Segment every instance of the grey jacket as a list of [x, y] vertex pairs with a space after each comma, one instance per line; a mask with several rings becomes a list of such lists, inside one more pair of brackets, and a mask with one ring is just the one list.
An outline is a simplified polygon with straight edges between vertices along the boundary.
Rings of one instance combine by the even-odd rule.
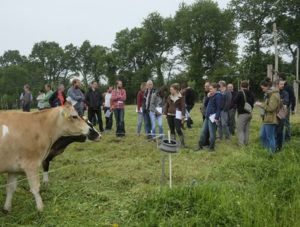
[[[161, 97], [156, 94], [158, 93], [156, 93], [152, 95], [150, 103], [150, 108], [148, 109], [152, 112], [157, 113], [159, 112], [155, 109], [158, 107], [159, 107], [163, 108], [164, 106], [164, 101]], [[162, 110], [162, 114], [164, 111], [165, 110]]]
[[232, 96], [231, 92], [230, 92], [226, 90], [223, 94], [222, 92], [222, 106], [221, 110], [224, 111], [229, 111], [231, 104], [232, 100]]

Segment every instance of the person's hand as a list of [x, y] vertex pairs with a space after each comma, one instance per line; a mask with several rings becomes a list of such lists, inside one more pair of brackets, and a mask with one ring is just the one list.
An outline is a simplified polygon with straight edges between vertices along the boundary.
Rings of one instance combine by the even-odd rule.
[[219, 121], [220, 123], [219, 119], [215, 119], [216, 124], [219, 125]]
[[207, 95], [207, 97], [210, 97], [211, 96], [211, 92], [210, 91]]
[[256, 103], [255, 101], [255, 106], [262, 106], [262, 103], [257, 101]]

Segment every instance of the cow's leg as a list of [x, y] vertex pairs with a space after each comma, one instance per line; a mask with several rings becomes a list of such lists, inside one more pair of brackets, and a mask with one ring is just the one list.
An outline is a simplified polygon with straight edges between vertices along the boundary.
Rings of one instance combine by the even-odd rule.
[[35, 198], [36, 204], [38, 210], [41, 211], [43, 210], [43, 204], [42, 199], [39, 192], [40, 188], [40, 181], [38, 173], [38, 168], [34, 168], [36, 169], [25, 170], [29, 184], [31, 193], [33, 194]]
[[43, 182], [47, 184], [49, 181], [49, 177], [48, 173], [49, 169], [49, 165], [51, 160], [48, 159], [48, 156], [43, 162], [42, 164], [43, 168]]
[[6, 199], [4, 207], [4, 212], [6, 212], [6, 213], [11, 211], [12, 203], [12, 198], [14, 193], [16, 189], [17, 183], [17, 175], [13, 173], [8, 173], [8, 177], [6, 189]]

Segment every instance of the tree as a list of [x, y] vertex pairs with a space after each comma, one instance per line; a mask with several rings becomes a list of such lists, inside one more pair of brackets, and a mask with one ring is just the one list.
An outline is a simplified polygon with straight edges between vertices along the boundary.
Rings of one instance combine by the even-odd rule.
[[37, 63], [43, 70], [43, 75], [45, 80], [49, 83], [55, 83], [55, 84], [59, 83], [59, 80], [60, 76], [64, 69], [63, 59], [64, 57], [64, 52], [62, 48], [60, 47], [58, 43], [54, 42], [50, 42], [42, 41], [42, 42], [34, 44], [32, 51], [30, 55], [30, 60]]
[[235, 43], [236, 37], [236, 32], [233, 15], [228, 10], [221, 11], [216, 4], [208, 0], [201, 0], [189, 6], [184, 4], [181, 5], [175, 16], [175, 21], [177, 25], [176, 29], [180, 35], [179, 46], [182, 52], [181, 55], [187, 64], [189, 77], [192, 80], [196, 81], [196, 86], [200, 86], [201, 76], [205, 76], [208, 71], [212, 77], [215, 70], [221, 68], [226, 68], [230, 67], [236, 63], [237, 47]]
[[0, 66], [5, 67], [5, 66], [16, 65], [20, 65], [26, 62], [27, 60], [28, 59], [24, 56], [21, 56], [18, 50], [7, 50], [0, 58]]

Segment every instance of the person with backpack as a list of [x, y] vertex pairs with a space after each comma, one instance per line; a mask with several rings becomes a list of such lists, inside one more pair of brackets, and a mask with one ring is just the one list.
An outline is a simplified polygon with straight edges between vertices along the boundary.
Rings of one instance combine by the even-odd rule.
[[28, 84], [25, 84], [24, 87], [24, 91], [20, 96], [21, 105], [23, 112], [30, 112], [31, 104], [31, 103], [33, 99], [32, 94], [30, 90], [30, 88]]
[[260, 138], [262, 142], [264, 148], [268, 149], [271, 153], [277, 152], [276, 151], [277, 147], [276, 138], [276, 131], [278, 123], [278, 119], [277, 114], [280, 107], [280, 95], [278, 89], [272, 87], [272, 83], [271, 82], [267, 80], [263, 80], [260, 85], [262, 90], [264, 93], [264, 102], [256, 102], [254, 106], [258, 106], [263, 111], [262, 114], [263, 124], [261, 128]]
[[289, 93], [285, 90], [284, 89], [285, 82], [282, 80], [280, 79], [275, 82], [276, 87], [279, 91], [281, 101], [280, 106], [280, 111], [277, 115], [278, 118], [277, 133], [276, 139], [277, 143], [277, 149], [279, 152], [282, 148], [282, 147], [284, 140], [284, 126], [288, 112], [288, 108], [287, 107], [289, 103]]
[[254, 104], [254, 97], [252, 93], [251, 93], [249, 89], [249, 85], [248, 81], [245, 80], [240, 82], [240, 90], [237, 94], [234, 100], [234, 105], [236, 106], [238, 115], [237, 124], [237, 131], [238, 141], [239, 145], [248, 145], [249, 141], [250, 124], [252, 117], [252, 111]]

